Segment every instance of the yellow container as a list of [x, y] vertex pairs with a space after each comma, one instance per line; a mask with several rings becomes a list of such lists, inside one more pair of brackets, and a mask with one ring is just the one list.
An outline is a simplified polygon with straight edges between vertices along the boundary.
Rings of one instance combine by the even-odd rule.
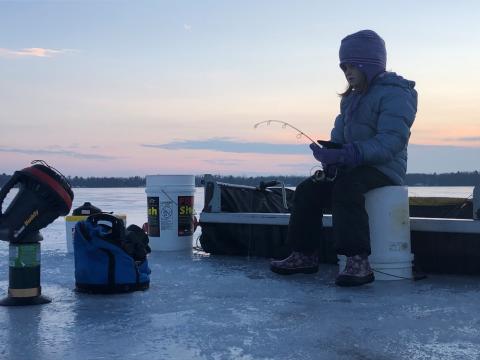
[[[66, 230], [67, 253], [73, 253], [74, 251], [73, 243], [75, 228], [75, 226], [78, 221], [82, 221], [86, 219], [87, 219], [88, 215], [70, 215], [65, 217], [66, 229]], [[111, 214], [113, 215], [123, 220], [123, 221], [126, 227], [127, 221], [127, 216], [124, 214]]]

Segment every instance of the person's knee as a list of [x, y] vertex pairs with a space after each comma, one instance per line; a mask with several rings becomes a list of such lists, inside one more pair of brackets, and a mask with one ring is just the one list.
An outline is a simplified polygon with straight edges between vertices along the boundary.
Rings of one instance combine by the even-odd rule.
[[295, 190], [295, 202], [305, 202], [312, 198], [312, 194], [313, 194], [315, 189], [314, 188], [316, 184], [310, 179], [312, 178], [308, 178], [299, 184], [298, 184]]
[[299, 184], [297, 185], [295, 189], [295, 193], [299, 193], [302, 194], [310, 192], [312, 190], [310, 190], [312, 186], [312, 182], [310, 178], [308, 178], [304, 180]]

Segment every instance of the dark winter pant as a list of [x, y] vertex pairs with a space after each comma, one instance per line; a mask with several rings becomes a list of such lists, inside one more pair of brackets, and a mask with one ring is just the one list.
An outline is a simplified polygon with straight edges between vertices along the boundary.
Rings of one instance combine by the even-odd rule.
[[368, 215], [365, 209], [365, 201], [364, 194], [373, 189], [394, 184], [388, 177], [374, 167], [366, 166], [361, 166], [350, 171], [339, 174], [334, 181], [321, 181], [315, 182], [311, 176], [296, 187], [293, 210], [291, 214], [288, 232], [288, 240], [294, 250], [306, 253], [311, 253], [318, 249], [322, 236], [322, 220], [324, 209], [332, 208], [333, 236], [337, 253], [342, 255], [351, 256], [371, 253]]

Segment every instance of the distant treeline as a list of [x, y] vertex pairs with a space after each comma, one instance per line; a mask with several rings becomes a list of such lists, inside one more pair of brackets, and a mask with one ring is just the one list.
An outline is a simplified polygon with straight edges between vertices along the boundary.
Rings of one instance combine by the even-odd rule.
[[[474, 186], [480, 184], [480, 174], [477, 170], [473, 172], [463, 172], [435, 174], [407, 174], [407, 184], [410, 186]], [[131, 177], [80, 177], [76, 176], [67, 178], [73, 187], [97, 188], [108, 187], [145, 187], [145, 178], [137, 176]], [[277, 180], [283, 182], [286, 186], [293, 187], [299, 184], [305, 177], [301, 176], [257, 176], [253, 177], [237, 176], [225, 176], [215, 175], [214, 177], [217, 181], [245, 185], [257, 186], [263, 181]], [[9, 180], [11, 176], [6, 174], [0, 174], [0, 186], [2, 186]], [[195, 182], [196, 186], [202, 186], [202, 180], [203, 176], [195, 176]]]
[[[406, 183], [410, 186], [471, 186], [480, 185], [480, 174], [477, 170], [473, 172], [463, 172], [435, 174], [407, 174]], [[213, 177], [218, 181], [222, 182], [256, 186], [262, 181], [278, 180], [291, 187], [296, 186], [306, 178], [303, 176], [274, 176], [250, 177], [228, 176], [217, 176], [219, 175]], [[200, 184], [201, 177], [196, 177], [196, 183]]]
[[480, 174], [477, 170], [473, 172], [463, 172], [449, 173], [435, 174], [407, 174], [407, 184], [410, 186], [471, 186], [480, 185]]
[[90, 187], [94, 188], [117, 187], [145, 187], [145, 178], [137, 176], [133, 177], [123, 178], [125, 177], [87, 177], [85, 178], [76, 176], [74, 177], [67, 177], [68, 180], [73, 187]]

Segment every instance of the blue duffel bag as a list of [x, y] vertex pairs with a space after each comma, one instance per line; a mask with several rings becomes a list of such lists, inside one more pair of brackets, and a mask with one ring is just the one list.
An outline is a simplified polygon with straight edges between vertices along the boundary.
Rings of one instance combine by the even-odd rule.
[[146, 255], [151, 251], [148, 245], [148, 236], [137, 225], [130, 225], [126, 230], [122, 220], [110, 214], [101, 213], [89, 216], [85, 221], [78, 222], [75, 227], [74, 240], [75, 277], [76, 291], [92, 293], [117, 293], [148, 289], [150, 272]]

